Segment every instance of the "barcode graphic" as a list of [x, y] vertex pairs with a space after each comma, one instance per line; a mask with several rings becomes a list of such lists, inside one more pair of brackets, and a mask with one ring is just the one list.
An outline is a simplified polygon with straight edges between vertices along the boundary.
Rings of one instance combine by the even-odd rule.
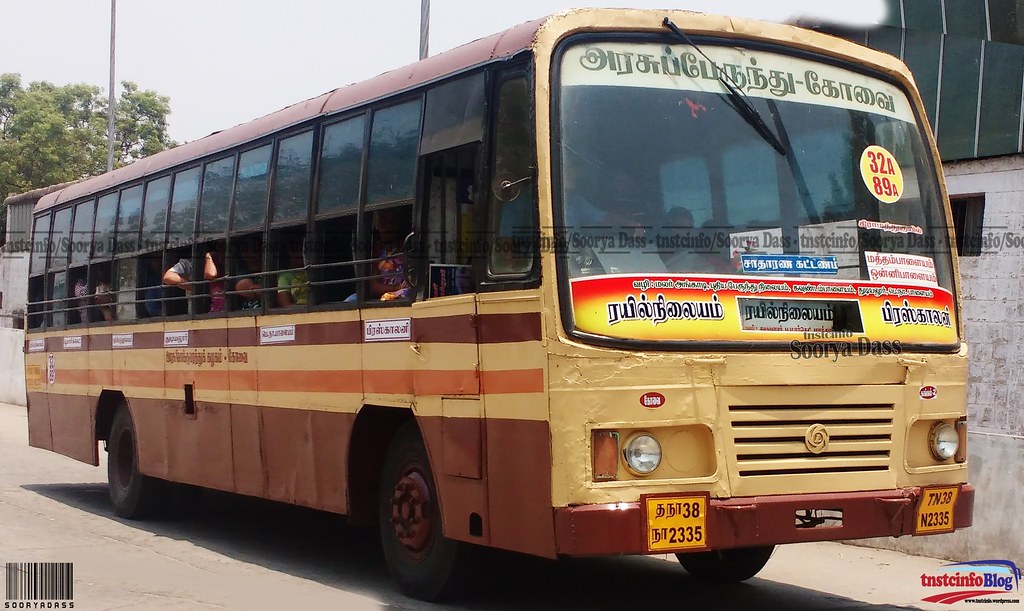
[[6, 563], [6, 599], [11, 600], [73, 600], [73, 563]]

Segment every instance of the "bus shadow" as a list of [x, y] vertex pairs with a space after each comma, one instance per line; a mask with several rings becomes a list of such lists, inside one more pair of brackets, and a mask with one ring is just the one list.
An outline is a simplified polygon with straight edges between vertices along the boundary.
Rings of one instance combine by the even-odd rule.
[[166, 516], [143, 521], [124, 520], [115, 516], [109, 503], [106, 484], [70, 484], [26, 485], [25, 489], [61, 503], [163, 537], [187, 541], [236, 560], [310, 580], [332, 588], [368, 596], [400, 609], [533, 610], [661, 608], [670, 609], [701, 607], [745, 611], [753, 606], [799, 610], [846, 609], [906, 609], [912, 607], [882, 606], [758, 577], [741, 584], [709, 584], [691, 578], [677, 563], [653, 557], [623, 557], [550, 560], [495, 550], [474, 550], [474, 586], [443, 606], [412, 600], [398, 593], [390, 580], [374, 528], [347, 526], [341, 516], [314, 510], [208, 490]]

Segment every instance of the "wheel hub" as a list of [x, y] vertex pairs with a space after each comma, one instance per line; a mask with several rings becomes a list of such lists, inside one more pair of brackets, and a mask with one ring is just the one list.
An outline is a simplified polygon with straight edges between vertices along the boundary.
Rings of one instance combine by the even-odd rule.
[[426, 547], [433, 530], [433, 510], [429, 487], [420, 472], [411, 471], [402, 476], [396, 484], [391, 502], [392, 507], [391, 520], [395, 535], [399, 542], [411, 552], [420, 552]]

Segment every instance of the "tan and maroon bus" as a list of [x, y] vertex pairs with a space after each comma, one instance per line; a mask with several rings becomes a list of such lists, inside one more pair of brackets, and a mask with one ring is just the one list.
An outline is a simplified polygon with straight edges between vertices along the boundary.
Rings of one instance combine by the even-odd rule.
[[160, 508], [176, 485], [199, 486], [322, 509], [379, 526], [387, 562], [403, 592], [438, 599], [457, 586], [470, 546], [487, 546], [547, 557], [671, 553], [696, 577], [739, 581], [757, 574], [779, 543], [948, 533], [971, 524], [974, 490], [966, 481], [966, 366], [949, 207], [931, 129], [907, 67], [890, 56], [800, 28], [685, 12], [580, 9], [535, 21], [85, 180], [44, 197], [35, 208], [26, 355], [30, 443], [97, 466], [106, 450], [111, 500], [119, 516], [142, 517]]

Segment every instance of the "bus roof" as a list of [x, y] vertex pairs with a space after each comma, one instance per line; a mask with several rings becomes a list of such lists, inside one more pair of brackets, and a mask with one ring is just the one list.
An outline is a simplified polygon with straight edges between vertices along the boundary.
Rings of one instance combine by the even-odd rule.
[[498, 59], [512, 56], [529, 48], [539, 27], [546, 20], [542, 19], [521, 24], [512, 28], [366, 80], [339, 88], [256, 119], [141, 159], [131, 164], [100, 175], [79, 181], [43, 197], [34, 208], [37, 212], [135, 180], [220, 151], [226, 150], [316, 117], [340, 111], [453, 74], [463, 69]]

